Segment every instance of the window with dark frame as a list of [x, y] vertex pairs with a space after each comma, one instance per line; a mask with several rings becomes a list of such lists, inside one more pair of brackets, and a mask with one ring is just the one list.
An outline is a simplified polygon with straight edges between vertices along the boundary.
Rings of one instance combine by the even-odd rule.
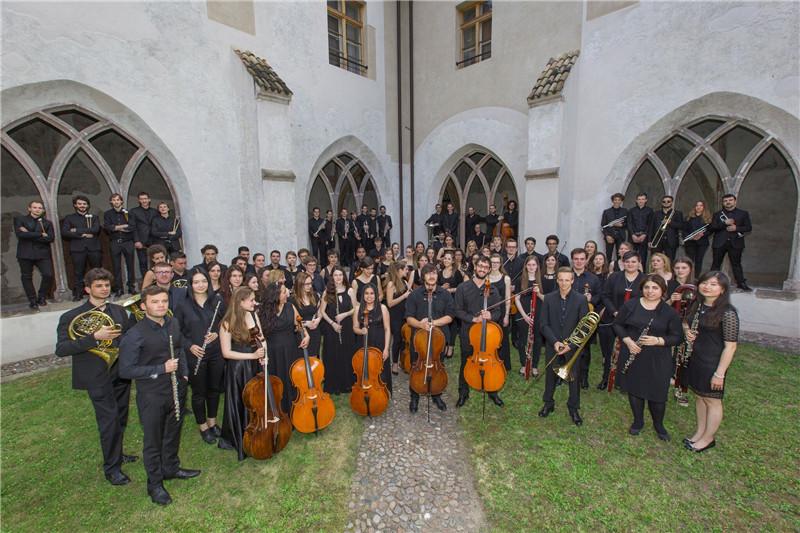
[[491, 0], [464, 3], [458, 7], [459, 21], [459, 34], [460, 52], [456, 67], [461, 68], [474, 64], [491, 57], [492, 21], [492, 4]]
[[327, 5], [329, 56], [330, 64], [360, 75], [365, 75], [368, 67], [364, 63], [364, 15], [365, 3], [360, 1], [340, 0], [328, 0]]

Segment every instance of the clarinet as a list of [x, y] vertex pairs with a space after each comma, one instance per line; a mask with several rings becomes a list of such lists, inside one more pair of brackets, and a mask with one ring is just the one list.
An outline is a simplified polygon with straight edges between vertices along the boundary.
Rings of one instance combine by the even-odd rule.
[[[649, 334], [650, 327], [653, 321], [653, 318], [651, 318], [648, 323], [642, 331], [639, 337], [636, 341], [637, 346], [641, 346], [641, 341], [643, 337]], [[636, 354], [631, 352], [624, 366], [622, 374], [626, 374], [630, 365], [634, 362], [636, 358]]]
[[[680, 362], [684, 368], [688, 366], [688, 363], [693, 351], [693, 346], [694, 342], [691, 342], [687, 340], [685, 345], [685, 349], [682, 358]], [[699, 307], [693, 318], [690, 330], [696, 335], [698, 331], [699, 325], [700, 314], [701, 314]]]
[[[222, 301], [218, 299], [212, 319], [210, 324], [206, 333], [206, 337], [211, 334], [213, 325], [216, 319], [221, 302]], [[194, 369], [193, 375], [196, 376], [198, 373], [202, 359], [203, 358], [198, 358], [197, 363]], [[201, 348], [204, 351], [209, 343], [205, 339]]]
[[[338, 292], [335, 292], [335, 297], [336, 313], [337, 317], [339, 313], [339, 297]], [[342, 344], [342, 340], [341, 329], [338, 332], [338, 336], [340, 345]], [[338, 322], [334, 318], [334, 322], [338, 324]], [[340, 327], [341, 328], [341, 323], [340, 325], [339, 323]]]
[[[181, 412], [178, 388], [177, 371], [172, 371], [170, 374], [173, 396], [174, 405], [175, 409], [175, 415], [176, 421], [180, 422], [180, 416]], [[169, 340], [170, 360], [175, 360], [173, 341], [172, 335], [169, 335]]]

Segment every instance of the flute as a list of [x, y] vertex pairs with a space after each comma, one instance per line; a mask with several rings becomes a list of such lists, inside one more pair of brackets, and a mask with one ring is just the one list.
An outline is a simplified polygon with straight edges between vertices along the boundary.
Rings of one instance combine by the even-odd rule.
[[[206, 337], [211, 334], [214, 322], [218, 313], [219, 308], [222, 300], [217, 300], [217, 302], [213, 316], [210, 324], [206, 333]], [[193, 375], [197, 375], [199, 371], [200, 365], [203, 357], [199, 357], [196, 365], [194, 369]], [[205, 339], [201, 348], [204, 352], [208, 344], [208, 343]]]
[[[180, 417], [181, 413], [179, 395], [178, 391], [177, 370], [170, 372], [170, 376], [172, 387], [173, 397], [175, 412], [176, 421], [180, 422]], [[169, 335], [169, 340], [170, 360], [175, 360], [173, 341], [172, 335]]]

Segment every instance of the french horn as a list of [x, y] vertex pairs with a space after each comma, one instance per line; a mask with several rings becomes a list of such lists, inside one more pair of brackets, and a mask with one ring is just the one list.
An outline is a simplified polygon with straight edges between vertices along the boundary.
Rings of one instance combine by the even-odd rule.
[[[121, 329], [120, 325], [115, 323], [111, 317], [97, 309], [103, 305], [107, 305], [105, 301], [103, 304], [80, 314], [73, 318], [68, 327], [68, 334], [70, 339], [74, 340], [92, 335], [101, 328], [105, 326], [109, 326], [116, 329]], [[90, 348], [88, 351], [104, 360], [109, 368], [112, 366], [117, 359], [119, 354], [119, 348], [113, 346], [113, 340], [100, 340], [96, 348]]]

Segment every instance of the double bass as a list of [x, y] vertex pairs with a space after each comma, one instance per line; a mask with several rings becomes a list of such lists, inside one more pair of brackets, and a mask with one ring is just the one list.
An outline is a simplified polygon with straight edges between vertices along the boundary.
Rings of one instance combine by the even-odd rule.
[[[445, 347], [446, 339], [444, 334], [440, 328], [435, 326], [430, 329], [419, 329], [414, 333], [413, 340], [414, 348], [418, 356], [410, 373], [409, 382], [411, 389], [421, 395], [431, 396], [441, 394], [447, 386], [448, 378], [445, 368], [441, 361], [441, 354]], [[428, 310], [427, 321], [432, 324], [432, 311], [433, 291], [428, 291]], [[421, 357], [424, 352], [425, 358]]]
[[[296, 430], [302, 433], [316, 433], [329, 425], [335, 417], [335, 406], [329, 394], [323, 391], [322, 384], [324, 377], [325, 369], [318, 357], [308, 355], [308, 348], [303, 348], [303, 358], [295, 360], [290, 369], [290, 377], [293, 384], [298, 390], [298, 395], [291, 408], [291, 418], [292, 424]], [[297, 315], [298, 331], [303, 332], [302, 317]]]
[[[493, 232], [493, 236], [500, 236], [504, 244], [508, 238], [515, 237], [513, 228], [510, 223], [508, 223], [505, 216], [501, 216], [502, 221], [494, 227]], [[507, 193], [504, 193], [503, 197], [504, 201], [504, 215], [507, 211], [509, 202], [509, 197]]]
[[385, 411], [389, 403], [389, 394], [388, 389], [381, 377], [383, 366], [383, 353], [379, 348], [368, 346], [369, 310], [364, 303], [364, 327], [366, 331], [364, 335], [364, 345], [354, 353], [352, 360], [353, 370], [357, 377], [357, 381], [352, 387], [350, 402], [352, 410], [357, 414], [364, 416], [378, 416]]
[[242, 395], [244, 405], [247, 410], [249, 421], [243, 436], [243, 450], [248, 456], [261, 460], [268, 459], [283, 449], [289, 441], [292, 431], [292, 425], [288, 415], [282, 411], [280, 402], [276, 402], [276, 397], [282, 397], [283, 391], [283, 381], [276, 376], [269, 375], [266, 340], [261, 329], [260, 321], [255, 312], [251, 312], [255, 323], [254, 327], [250, 329], [251, 345], [254, 349], [264, 348], [265, 352], [264, 370], [256, 375], [245, 385]]
[[[469, 332], [469, 338], [473, 353], [466, 362], [464, 369], [464, 379], [471, 388], [483, 392], [495, 392], [501, 390], [506, 380], [506, 370], [504, 365], [498, 357], [498, 350], [501, 345], [503, 337], [502, 328], [496, 322], [483, 318], [480, 323], [476, 323], [471, 326]], [[491, 288], [491, 283], [487, 276], [485, 282], [483, 300], [483, 311], [488, 309], [488, 299]]]

